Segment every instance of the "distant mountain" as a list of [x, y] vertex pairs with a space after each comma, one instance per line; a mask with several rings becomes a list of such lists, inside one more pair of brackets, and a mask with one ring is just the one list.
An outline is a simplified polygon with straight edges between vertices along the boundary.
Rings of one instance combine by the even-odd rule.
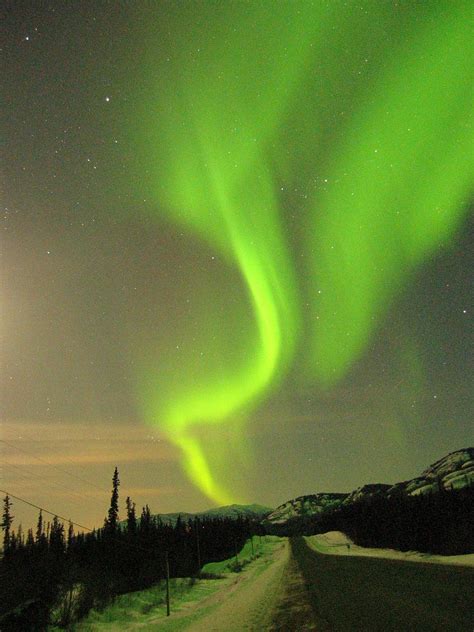
[[228, 506], [219, 507], [196, 513], [182, 512], [178, 512], [162, 514], [155, 514], [153, 517], [160, 520], [164, 523], [168, 523], [174, 525], [180, 516], [183, 522], [197, 518], [210, 518], [227, 517], [236, 518], [240, 516], [253, 518], [260, 520], [268, 515], [272, 510], [271, 508], [256, 504], [244, 505], [233, 504]]
[[371, 496], [380, 496], [391, 497], [401, 494], [413, 496], [419, 494], [436, 493], [443, 489], [447, 490], [464, 488], [474, 484], [474, 448], [470, 447], [452, 452], [434, 463], [421, 473], [419, 477], [393, 484], [375, 483], [362, 486], [349, 493], [321, 493], [303, 496], [288, 501], [279, 506], [263, 519], [263, 524], [270, 528], [274, 527], [278, 529], [290, 522], [294, 523], [309, 516], [317, 515], [342, 505], [347, 506]]

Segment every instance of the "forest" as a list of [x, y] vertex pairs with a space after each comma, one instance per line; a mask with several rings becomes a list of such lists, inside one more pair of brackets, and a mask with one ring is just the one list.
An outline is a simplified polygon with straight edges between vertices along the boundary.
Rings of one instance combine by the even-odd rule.
[[179, 517], [174, 527], [151, 515], [148, 504], [137, 514], [135, 505], [130, 498], [126, 498], [126, 521], [119, 522], [119, 474], [115, 468], [112, 485], [111, 502], [102, 528], [87, 532], [75, 532], [73, 523], [66, 526], [55, 516], [47, 523], [40, 509], [36, 529], [29, 529], [25, 536], [20, 525], [17, 530], [13, 529], [12, 500], [5, 496], [2, 520], [3, 538], [3, 556], [0, 562], [0, 629], [4, 632], [23, 630], [42, 631], [52, 622], [61, 628], [85, 616], [91, 608], [103, 608], [117, 595], [150, 587], [166, 577], [196, 577], [205, 563], [226, 559], [235, 555], [250, 535], [259, 528], [248, 518], [224, 518], [196, 519], [183, 522]]

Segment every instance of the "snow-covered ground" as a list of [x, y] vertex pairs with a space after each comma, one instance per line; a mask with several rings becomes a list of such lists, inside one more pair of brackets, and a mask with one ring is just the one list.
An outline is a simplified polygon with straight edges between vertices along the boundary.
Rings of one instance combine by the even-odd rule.
[[306, 537], [306, 540], [311, 547], [318, 552], [327, 554], [340, 555], [363, 556], [430, 563], [443, 564], [458, 565], [474, 567], [474, 554], [448, 556], [434, 555], [413, 551], [404, 552], [392, 549], [367, 548], [355, 545], [347, 535], [339, 531], [332, 531], [327, 533]]

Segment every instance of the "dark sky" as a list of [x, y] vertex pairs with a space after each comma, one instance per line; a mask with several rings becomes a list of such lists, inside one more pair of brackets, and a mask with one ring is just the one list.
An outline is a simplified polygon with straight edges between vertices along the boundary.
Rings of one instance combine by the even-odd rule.
[[[423, 31], [446, 18], [429, 3], [333, 3], [282, 3], [273, 23], [264, 19], [269, 3], [7, 2], [4, 17], [6, 63], [3, 173], [2, 306], [3, 358], [2, 489], [85, 524], [99, 525], [106, 511], [113, 466], [119, 465], [123, 493], [156, 512], [204, 509], [224, 497], [274, 506], [303, 493], [350, 490], [367, 482], [392, 482], [414, 476], [446, 453], [473, 443], [472, 297], [474, 226], [462, 173], [468, 156], [449, 142], [470, 132], [471, 119], [456, 117], [460, 103], [453, 101], [448, 125], [430, 114], [438, 93], [408, 69], [391, 80], [397, 66], [426, 45], [426, 71], [443, 75]], [[372, 133], [394, 157], [396, 175], [377, 174], [357, 153]], [[361, 235], [348, 228], [357, 211], [343, 207], [344, 189], [328, 190], [333, 177], [353, 179], [362, 220]], [[397, 154], [403, 121], [396, 118], [405, 105], [420, 141]], [[256, 206], [214, 212], [216, 194], [205, 178], [226, 194]], [[406, 73], [406, 96], [398, 94], [391, 123], [375, 116]], [[277, 326], [271, 330], [271, 307], [263, 309], [256, 289], [262, 284], [274, 300]], [[398, 239], [392, 239], [387, 213], [404, 213]], [[306, 12], [326, 26], [300, 35]], [[202, 388], [206, 401], [195, 424], [192, 396]], [[333, 208], [341, 212], [334, 246], [329, 244]], [[259, 186], [252, 173], [269, 174], [260, 212]], [[244, 143], [227, 124], [227, 115], [249, 134]], [[452, 222], [432, 232], [440, 206]], [[28, 524], [34, 514], [16, 502], [14, 514]], [[191, 445], [205, 455], [206, 467], [192, 465]], [[411, 91], [419, 90], [416, 113], [409, 112]], [[437, 188], [438, 167], [452, 185]], [[318, 283], [332, 296], [319, 306]], [[345, 291], [346, 281], [359, 265], [360, 277]], [[378, 270], [370, 284], [365, 279], [376, 257]], [[300, 60], [298, 41], [312, 53]], [[232, 165], [221, 167], [221, 157], [232, 153]], [[377, 191], [389, 199], [377, 206]], [[340, 339], [342, 327], [354, 345]], [[312, 334], [320, 313], [324, 324]], [[256, 150], [247, 148], [255, 133]], [[287, 298], [296, 284], [297, 298]], [[217, 487], [205, 481], [208, 471]]]

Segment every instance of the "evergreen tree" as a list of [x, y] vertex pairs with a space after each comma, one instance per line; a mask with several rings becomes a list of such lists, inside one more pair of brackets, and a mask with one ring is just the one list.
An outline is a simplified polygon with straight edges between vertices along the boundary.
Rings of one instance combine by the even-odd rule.
[[26, 542], [26, 546], [30, 551], [34, 546], [34, 540], [33, 531], [30, 527], [30, 529], [28, 529]]
[[140, 520], [140, 529], [141, 533], [145, 534], [149, 534], [151, 527], [152, 523], [151, 512], [147, 503], [142, 509]]
[[131, 500], [128, 496], [126, 500], [127, 516], [127, 530], [128, 534], [132, 536], [136, 534], [137, 529], [136, 508], [135, 510], [136, 505]]
[[18, 527], [17, 537], [19, 546], [23, 546], [24, 543], [23, 530], [21, 522]]
[[44, 534], [43, 529], [43, 522], [42, 511], [41, 509], [38, 518], [36, 533], [36, 542], [40, 542], [43, 538]]
[[65, 548], [64, 539], [64, 526], [59, 520], [57, 516], [54, 516], [53, 521], [51, 525], [49, 536], [49, 543], [50, 551], [56, 555], [59, 555], [63, 553]]
[[9, 550], [10, 552], [14, 552], [16, 549], [18, 545], [18, 539], [16, 533], [15, 535], [15, 531], [12, 531], [10, 537], [9, 546]]
[[7, 552], [10, 546], [11, 542], [11, 535], [10, 530], [12, 522], [14, 517], [11, 513], [12, 502], [7, 494], [4, 500], [4, 507], [3, 511], [1, 527], [4, 532], [3, 548], [4, 552]]
[[105, 520], [104, 527], [106, 532], [111, 535], [116, 533], [118, 525], [119, 514], [119, 510], [118, 501], [119, 497], [118, 488], [120, 484], [118, 470], [116, 466], [114, 472], [112, 483], [112, 490], [111, 501], [109, 509], [107, 518]]
[[74, 529], [73, 524], [70, 520], [69, 522], [67, 536], [67, 544], [68, 550], [72, 545], [74, 537]]

